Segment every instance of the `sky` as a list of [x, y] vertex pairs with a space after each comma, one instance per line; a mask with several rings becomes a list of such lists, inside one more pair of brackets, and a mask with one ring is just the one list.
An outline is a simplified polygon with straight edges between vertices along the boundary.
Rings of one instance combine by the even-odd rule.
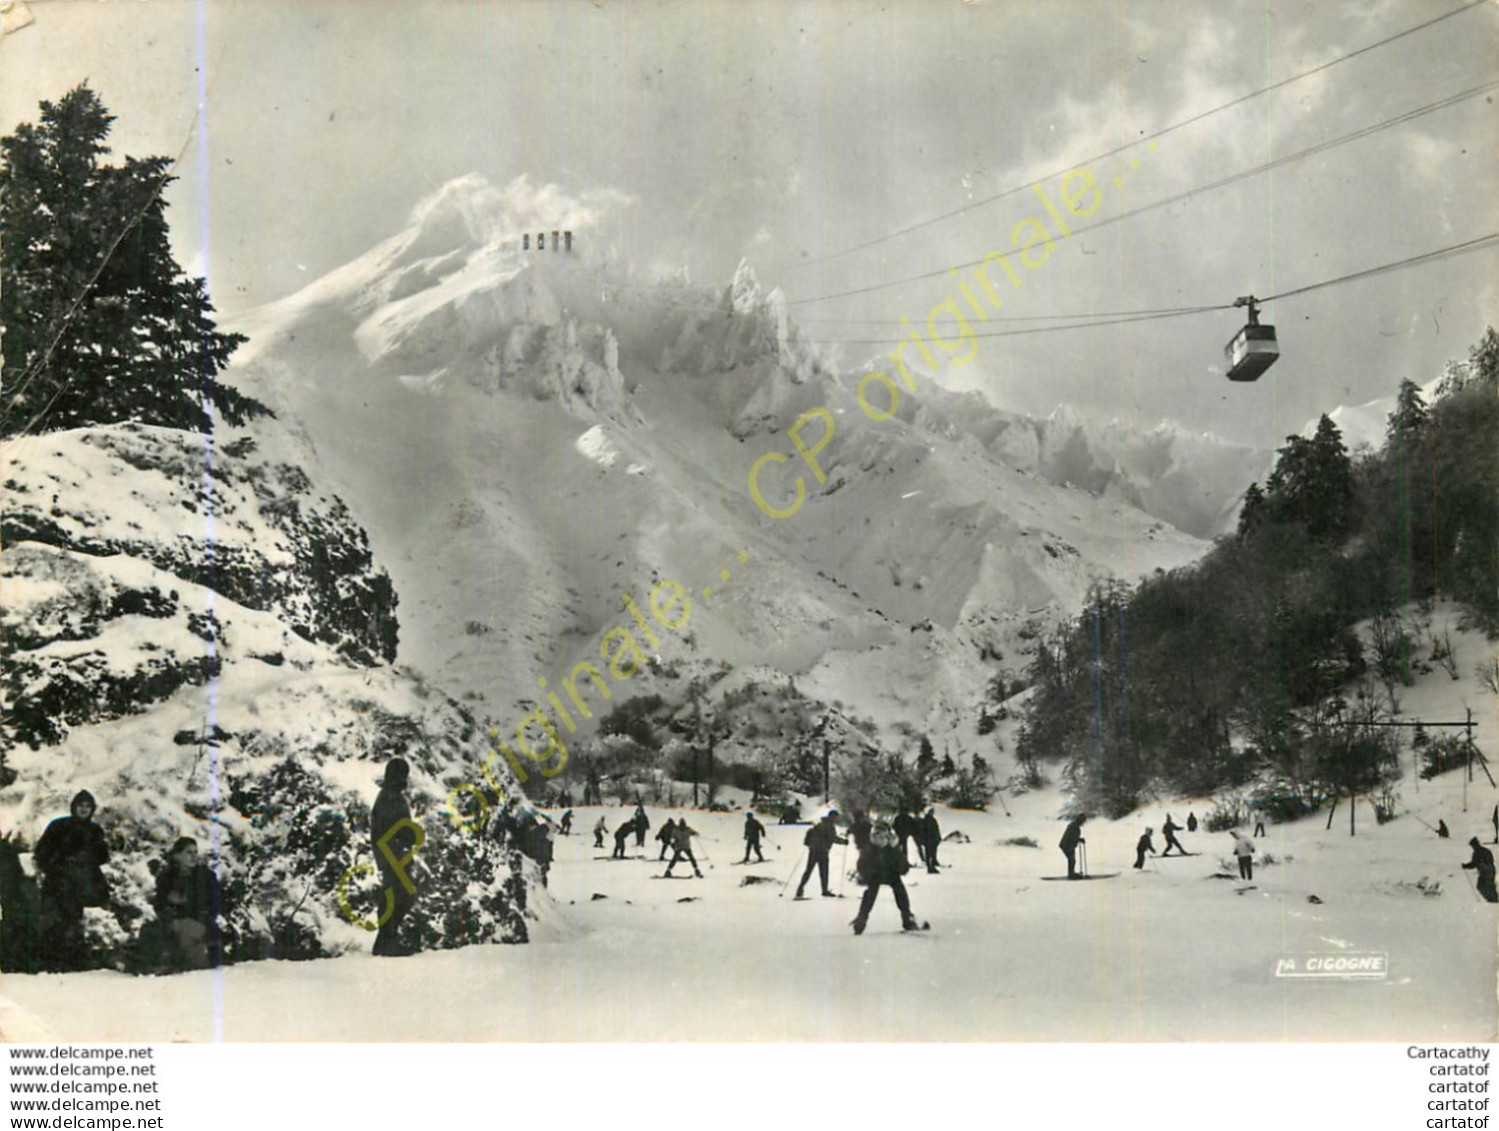
[[[589, 201], [577, 247], [651, 273], [687, 266], [695, 282], [725, 282], [747, 256], [764, 286], [780, 286], [806, 336], [826, 341], [847, 367], [894, 350], [903, 317], [924, 333], [934, 307], [966, 308], [958, 278], [980, 299], [982, 334], [1036, 325], [1007, 318], [1213, 305], [1293, 289], [1499, 231], [1499, 125], [1493, 91], [1214, 189], [1203, 186], [1499, 79], [1499, 5], [1489, 1], [1395, 42], [1108, 158], [1105, 153], [1456, 8], [1465, 0], [1230, 0], [771, 2], [434, 2], [430, 0], [35, 0], [35, 23], [0, 40], [0, 132], [87, 79], [116, 117], [115, 154], [182, 154], [169, 215], [180, 260], [208, 284], [227, 325], [256, 305], [281, 298], [400, 230], [421, 198], [471, 172], [534, 202]], [[1255, 385], [1225, 381], [1221, 349], [1243, 321], [1238, 311], [987, 340], [938, 356], [943, 383], [978, 390], [1005, 407], [1043, 415], [1063, 401], [1148, 425], [1165, 418], [1236, 441], [1273, 448], [1318, 412], [1391, 394], [1403, 376], [1425, 383], [1499, 319], [1499, 253], [1492, 248], [1270, 304], [1283, 358]], [[1175, 202], [1062, 239], [1032, 189], [981, 202], [1040, 176], [1077, 169], [1100, 185], [1096, 222], [1173, 197]], [[1003, 311], [985, 305], [971, 268], [946, 269], [1016, 250], [1015, 228], [1034, 217], [1056, 242], [1001, 288]], [[846, 256], [838, 252], [943, 215], [944, 219]], [[1042, 181], [1059, 209], [1060, 176]]]

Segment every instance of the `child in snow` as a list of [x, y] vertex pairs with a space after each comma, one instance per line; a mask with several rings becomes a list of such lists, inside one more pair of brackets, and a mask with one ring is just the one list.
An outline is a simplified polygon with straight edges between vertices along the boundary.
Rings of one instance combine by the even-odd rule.
[[594, 836], [594, 847], [600, 849], [605, 848], [604, 837], [607, 831], [606, 821], [605, 817], [601, 815], [595, 825], [593, 830]]
[[1137, 857], [1134, 865], [1135, 869], [1143, 869], [1146, 853], [1157, 854], [1152, 842], [1153, 829], [1148, 827], [1137, 843]]

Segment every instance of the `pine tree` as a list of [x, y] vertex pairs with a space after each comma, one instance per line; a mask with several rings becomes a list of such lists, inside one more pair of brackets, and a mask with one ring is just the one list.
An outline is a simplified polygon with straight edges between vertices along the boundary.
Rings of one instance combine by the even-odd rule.
[[1265, 520], [1267, 513], [1267, 503], [1265, 494], [1256, 481], [1252, 482], [1245, 491], [1238, 520], [1237, 535], [1241, 540], [1251, 535], [1259, 524]]
[[1416, 384], [1408, 379], [1403, 379], [1399, 387], [1396, 410], [1387, 417], [1387, 441], [1399, 445], [1410, 445], [1418, 443], [1423, 439], [1429, 424], [1429, 412]]
[[204, 279], [186, 277], [172, 255], [161, 192], [173, 179], [167, 157], [127, 158], [120, 166], [103, 163], [113, 118], [93, 91], [82, 84], [55, 104], [42, 101], [40, 126], [25, 122], [0, 142], [0, 319], [5, 329], [6, 391], [0, 407], [0, 436], [133, 420], [157, 425], [209, 432], [215, 410], [232, 425], [269, 413], [263, 404], [215, 380], [244, 336], [217, 332]]

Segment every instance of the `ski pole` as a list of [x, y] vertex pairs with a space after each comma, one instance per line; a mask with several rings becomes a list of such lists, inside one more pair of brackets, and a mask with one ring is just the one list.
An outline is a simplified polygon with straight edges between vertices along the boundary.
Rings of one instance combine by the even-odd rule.
[[797, 869], [801, 866], [801, 857], [799, 855], [781, 890], [778, 895], [778, 898], [783, 897], [796, 873]]
[[1086, 877], [1089, 874], [1086, 843], [1085, 841], [1079, 841], [1079, 848], [1081, 856], [1082, 871], [1082, 875]]
[[846, 876], [846, 863], [848, 843], [846, 838], [843, 845], [844, 851], [841, 857], [839, 877], [839, 884], [838, 893], [839, 897], [843, 897], [843, 889]]

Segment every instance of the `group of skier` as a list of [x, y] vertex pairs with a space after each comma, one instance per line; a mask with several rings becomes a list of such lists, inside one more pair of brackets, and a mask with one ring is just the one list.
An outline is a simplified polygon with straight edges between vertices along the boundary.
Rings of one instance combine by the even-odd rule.
[[[98, 804], [86, 789], [73, 797], [68, 815], [49, 822], [32, 853], [39, 880], [36, 897], [26, 900], [20, 867], [0, 867], [0, 897], [4, 902], [5, 969], [79, 970], [90, 964], [84, 926], [85, 908], [109, 906], [111, 893], [103, 869], [110, 856], [102, 828], [93, 820]], [[823, 897], [835, 896], [830, 884], [832, 848], [852, 842], [857, 849], [856, 876], [864, 891], [852, 929], [862, 934], [881, 887], [890, 887], [905, 930], [925, 926], [913, 916], [903, 878], [911, 868], [907, 846], [914, 840], [920, 865], [937, 874], [941, 833], [933, 808], [919, 818], [904, 807], [893, 819], [857, 813], [846, 835], [839, 830], [839, 810], [830, 807], [804, 834], [806, 861], [794, 898], [801, 900], [815, 874]], [[135, 944], [141, 969], [161, 971], [210, 967], [223, 961], [222, 899], [218, 877], [191, 837], [178, 837], [160, 861], [153, 861], [155, 918], [145, 923]], [[385, 957], [411, 953], [398, 938], [399, 926], [417, 902], [417, 887], [406, 868], [425, 839], [406, 798], [411, 769], [403, 757], [389, 759], [370, 816], [370, 836], [386, 903], [372, 951]], [[509, 799], [490, 822], [488, 836], [536, 861], [544, 885], [553, 855], [551, 819], [522, 801]], [[692, 839], [701, 835], [682, 818], [667, 820], [656, 836], [667, 878], [684, 860], [702, 878]], [[1469, 841], [1473, 856], [1461, 867], [1477, 872], [1477, 893], [1488, 902], [1499, 902], [1493, 853], [1475, 837]], [[1068, 822], [1059, 845], [1068, 863], [1067, 879], [1086, 878], [1083, 828], [1090, 816], [1082, 812]], [[641, 803], [616, 831], [613, 859], [624, 858], [629, 837], [642, 849], [651, 823]], [[745, 810], [743, 864], [764, 862], [765, 827], [752, 810]], [[1230, 830], [1241, 879], [1253, 880], [1254, 842], [1240, 831]], [[1190, 856], [1175, 835], [1181, 829], [1168, 814], [1162, 829], [1166, 839], [1162, 858], [1173, 851]], [[1156, 853], [1149, 827], [1136, 843], [1135, 869], [1143, 869], [1146, 855]], [[601, 815], [594, 827], [594, 847], [603, 848], [608, 821]], [[557, 832], [571, 832], [572, 811], [566, 811]], [[1194, 832], [1198, 821], [1193, 813], [1184, 828]], [[1264, 835], [1262, 816], [1254, 835]]]

